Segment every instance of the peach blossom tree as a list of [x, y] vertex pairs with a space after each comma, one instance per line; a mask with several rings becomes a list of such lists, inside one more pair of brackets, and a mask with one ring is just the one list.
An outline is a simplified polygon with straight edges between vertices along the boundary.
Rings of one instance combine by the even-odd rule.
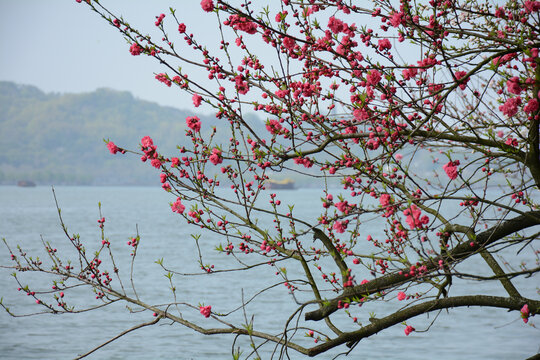
[[[261, 7], [257, 2], [201, 1], [201, 20], [215, 23], [216, 43], [203, 45], [174, 9], [157, 15], [149, 27], [160, 34], [151, 38], [100, 2], [76, 0], [111, 24], [129, 43], [126, 49], [135, 57], [153, 57], [160, 66], [155, 80], [189, 94], [195, 109], [212, 109], [218, 125], [212, 127], [193, 115], [185, 119], [186, 135], [175, 153], [162, 153], [150, 134], [142, 138], [139, 149], [127, 150], [135, 144], [106, 144], [111, 153], [137, 154], [153, 168], [171, 199], [171, 211], [192, 227], [199, 252], [193, 254], [205, 276], [227, 271], [238, 272], [238, 278], [249, 277], [254, 268], [268, 267], [267, 274], [296, 307], [277, 335], [246, 323], [230, 323], [218, 297], [212, 304], [186, 304], [177, 293], [173, 303], [156, 305], [129, 294], [116, 276], [116, 266], [103, 268], [114, 257], [104, 236], [99, 252], [86, 254], [84, 241], [66, 232], [78, 256], [70, 263], [45, 243], [51, 264], [42, 264], [21, 251], [11, 251], [15, 270], [43, 272], [55, 278], [55, 289], [48, 297], [20, 283], [21, 289], [49, 312], [69, 312], [67, 278], [95, 290], [103, 305], [121, 300], [156, 317], [140, 327], [168, 319], [205, 334], [244, 336], [253, 344], [253, 358], [262, 344], [273, 344], [280, 358], [292, 350], [312, 357], [337, 347], [349, 352], [363, 339], [392, 327], [402, 327], [405, 336], [415, 331], [415, 318], [459, 307], [483, 307], [512, 312], [525, 322], [540, 311], [540, 299], [533, 295], [540, 266], [536, 249], [540, 219], [538, 190], [540, 185], [539, 110], [540, 82], [540, 1], [495, 1], [433, 0], [417, 1], [281, 0]], [[295, 178], [298, 183], [317, 183], [321, 195], [310, 203], [317, 216], [308, 217], [297, 211], [287, 193], [273, 190], [269, 179], [282, 173]], [[199, 236], [216, 239], [214, 245], [228, 266], [205, 263]], [[453, 294], [453, 284], [467, 280], [497, 282], [499, 294], [484, 294], [469, 282], [464, 293]], [[179, 306], [199, 314], [198, 320], [187, 320], [171, 310]], [[168, 275], [182, 275], [182, 266], [158, 261]], [[491, 273], [461, 270], [468, 263], [484, 264]], [[393, 303], [394, 310], [380, 314], [376, 309], [380, 303]], [[264, 290], [249, 301], [264, 301]], [[130, 245], [136, 251], [140, 238], [134, 236]], [[219, 327], [207, 327], [207, 317], [216, 321]], [[527, 253], [537, 262], [521, 263]], [[254, 111], [263, 122], [245, 116]], [[366, 306], [378, 313], [368, 316]]]

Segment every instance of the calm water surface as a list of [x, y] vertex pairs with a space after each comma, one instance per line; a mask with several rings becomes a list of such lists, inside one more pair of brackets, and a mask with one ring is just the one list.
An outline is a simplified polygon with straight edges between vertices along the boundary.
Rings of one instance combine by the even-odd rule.
[[[196, 272], [198, 268], [195, 245], [190, 235], [194, 228], [185, 226], [170, 210], [168, 203], [172, 199], [159, 188], [73, 187], [56, 187], [57, 198], [70, 233], [78, 233], [90, 251], [100, 244], [98, 200], [106, 220], [106, 236], [110, 239], [125, 286], [129, 287], [130, 250], [125, 242], [139, 230], [141, 240], [135, 264], [134, 281], [138, 295], [147, 303], [162, 304], [174, 301], [166, 277], [155, 261], [163, 257], [165, 265], [182, 272]], [[540, 331], [522, 323], [518, 313], [492, 309], [459, 309], [441, 313], [429, 332], [416, 332], [405, 338], [402, 325], [387, 330], [361, 342], [349, 357], [355, 359], [417, 359], [421, 358], [454, 359], [524, 359], [536, 353], [540, 346]], [[69, 314], [13, 318], [0, 310], [0, 359], [70, 359], [89, 350], [128, 328], [151, 319], [151, 313], [129, 312], [123, 304], [115, 304], [100, 310], [74, 315]], [[157, 325], [143, 328], [131, 333], [90, 355], [89, 359], [231, 359], [232, 336], [203, 336], [179, 325], [162, 322]], [[47, 187], [26, 188], [0, 187], [0, 237], [5, 237], [13, 247], [19, 243], [30, 254], [43, 254], [40, 237], [60, 250], [67, 248], [68, 241], [62, 234], [51, 190]], [[251, 273], [243, 273], [240, 277], [229, 274], [191, 277], [173, 277], [179, 301], [211, 304], [214, 311], [229, 312], [242, 302], [242, 288], [246, 299], [276, 281], [271, 268], [262, 267]], [[293, 300], [281, 286], [268, 293], [254, 305], [247, 305], [247, 317], [255, 313], [254, 323], [256, 329], [279, 333], [280, 326], [295, 308]], [[32, 299], [16, 291], [17, 285], [7, 269], [0, 268], [0, 294], [5, 304], [18, 314], [40, 311]], [[313, 206], [320, 196], [317, 190], [301, 189], [285, 193], [284, 199], [295, 204], [297, 211], [309, 217], [318, 206]], [[358, 319], [367, 318], [372, 311], [383, 317], [396, 301], [355, 309]], [[195, 319], [199, 324], [209, 327], [220, 326], [211, 319], [203, 319], [199, 313], [183, 307], [179, 310], [186, 319]], [[69, 302], [75, 304], [100, 304], [82, 289], [70, 295]], [[498, 283], [476, 284], [476, 293], [504, 295]], [[422, 316], [408, 322], [419, 330], [426, 329], [434, 318]], [[203, 261], [220, 266], [227, 258], [209, 250]], [[529, 288], [534, 279], [518, 285], [519, 289], [525, 296], [536, 297], [536, 289]], [[210, 249], [220, 241], [207, 235], [201, 238], [202, 249]], [[23, 274], [24, 284], [36, 284], [41, 278], [35, 274]], [[2, 246], [0, 250], [0, 265], [10, 265], [8, 251]], [[231, 322], [246, 323], [239, 311], [228, 318]], [[327, 360], [341, 352], [334, 350], [319, 357]], [[314, 340], [300, 337], [299, 342], [307, 347]], [[261, 353], [264, 359], [270, 358], [272, 347]], [[244, 341], [237, 342], [247, 354], [249, 345]], [[301, 359], [305, 357], [291, 351], [290, 359]], [[452, 294], [457, 295], [462, 291], [457, 284]], [[530, 255], [524, 254], [525, 261], [535, 261]], [[540, 325], [536, 316], [530, 323]], [[41, 282], [43, 290], [51, 282]], [[350, 320], [343, 325], [350, 328]]]

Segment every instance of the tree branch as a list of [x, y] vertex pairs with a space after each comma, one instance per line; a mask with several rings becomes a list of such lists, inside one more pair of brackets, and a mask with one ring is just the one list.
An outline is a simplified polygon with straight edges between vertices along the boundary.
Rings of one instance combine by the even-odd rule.
[[[428, 273], [438, 269], [438, 261], [442, 260], [446, 263], [452, 263], [466, 258], [474, 254], [479, 250], [513, 233], [536, 225], [540, 225], [540, 211], [531, 211], [524, 214], [503, 222], [477, 235], [476, 240], [472, 247], [469, 243], [461, 243], [448, 252], [433, 259], [425, 265]], [[408, 269], [403, 269], [401, 274], [397, 272], [378, 278], [372, 280], [365, 284], [356, 286], [350, 290], [336, 298], [329, 300], [329, 304], [317, 310], [305, 313], [305, 319], [317, 321], [327, 317], [338, 309], [338, 301], [348, 299], [378, 292], [388, 289], [413, 280], [415, 279], [403, 275], [408, 273]]]
[[518, 291], [513, 284], [504, 271], [493, 256], [488, 250], [482, 250], [480, 253], [483, 258], [493, 271], [495, 275], [499, 278], [499, 280], [507, 292], [511, 297], [522, 297]]
[[88, 352], [82, 355], [76, 357], [75, 360], [78, 360], [84, 358], [89, 355], [101, 348], [105, 346], [130, 332], [146, 326], [153, 325], [157, 323], [161, 318], [162, 317], [158, 317], [154, 319], [154, 320], [137, 325], [129, 329], [124, 331], [112, 338], [98, 346], [94, 348]]
[[524, 304], [528, 304], [531, 315], [540, 312], [540, 301], [522, 298], [509, 298], [481, 295], [471, 295], [437, 299], [406, 308], [374, 322], [356, 331], [345, 333], [331, 340], [310, 349], [308, 355], [314, 356], [345, 343], [357, 342], [380, 331], [422, 314], [437, 310], [444, 309], [467, 306], [495, 307], [519, 311]]
[[332, 241], [324, 232], [317, 228], [313, 228], [314, 235], [314, 239], [318, 239], [321, 241], [332, 257], [335, 263], [340, 270], [345, 282], [347, 276], [349, 275], [348, 269], [347, 265], [332, 242]]

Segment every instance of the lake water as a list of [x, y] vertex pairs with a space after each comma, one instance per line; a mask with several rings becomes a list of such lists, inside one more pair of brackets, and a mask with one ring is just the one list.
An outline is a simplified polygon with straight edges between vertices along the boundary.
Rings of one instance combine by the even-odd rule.
[[[97, 248], [100, 242], [98, 202], [106, 219], [105, 229], [126, 287], [129, 287], [130, 250], [125, 241], [136, 234], [137, 225], [141, 240], [135, 264], [134, 281], [138, 295], [147, 303], [162, 304], [174, 301], [164, 271], [154, 262], [162, 257], [166, 266], [185, 273], [198, 271], [196, 246], [189, 234], [197, 230], [182, 223], [180, 218], [171, 212], [168, 202], [173, 199], [159, 188], [133, 187], [56, 187], [56, 194], [70, 233], [79, 233], [88, 250]], [[442, 312], [428, 332], [415, 332], [406, 338], [402, 326], [396, 326], [361, 342], [348, 358], [377, 359], [417, 359], [421, 358], [454, 359], [524, 359], [540, 351], [540, 330], [522, 322], [518, 313], [497, 309], [464, 308]], [[102, 309], [79, 314], [47, 315], [13, 318], [0, 309], [0, 359], [69, 359], [86, 352], [124, 330], [153, 318], [148, 312], [129, 312], [123, 304], [118, 303]], [[230, 359], [233, 335], [204, 336], [180, 325], [162, 321], [156, 325], [142, 328], [123, 337], [90, 355], [87, 359]], [[61, 230], [51, 190], [47, 187], [21, 188], [0, 186], [0, 237], [6, 238], [14, 250], [18, 243], [30, 254], [44, 255], [40, 235], [61, 252], [70, 245]], [[212, 304], [212, 310], [224, 313], [232, 310], [242, 302], [242, 288], [245, 300], [276, 281], [274, 268], [264, 266], [252, 272], [216, 274], [209, 276], [173, 277], [179, 302]], [[254, 329], [278, 333], [284, 321], [295, 309], [295, 303], [283, 286], [271, 290], [246, 308], [248, 318], [254, 315]], [[17, 291], [17, 286], [8, 269], [0, 268], [0, 294], [5, 305], [18, 314], [34, 313], [41, 310], [32, 299]], [[285, 201], [296, 204], [296, 210], [309, 216], [321, 194], [312, 188], [283, 192]], [[372, 311], [380, 317], [387, 315], [397, 302], [379, 302], [354, 310], [359, 319], [366, 319]], [[69, 303], [99, 305], [91, 294], [81, 289], [66, 297]], [[204, 318], [196, 311], [181, 307], [181, 315], [206, 327], [220, 326], [213, 320]], [[523, 295], [537, 298], [538, 276], [516, 283]], [[474, 293], [505, 295], [499, 282], [474, 284]], [[225, 268], [227, 257], [208, 250], [203, 261]], [[418, 330], [426, 329], [434, 317], [420, 316], [408, 322]], [[22, 274], [24, 284], [40, 284], [39, 290], [46, 290], [49, 282], [35, 283], [41, 278], [35, 274]], [[200, 239], [202, 249], [212, 249], [220, 240], [206, 234]], [[11, 265], [6, 248], [0, 243], [0, 265]], [[470, 289], [471, 283], [463, 282], [452, 288], [453, 296]], [[245, 323], [244, 314], [236, 312], [225, 319], [238, 324]], [[318, 356], [323, 359], [329, 359], [347, 349], [342, 348]], [[249, 344], [243, 339], [235, 344], [241, 346], [245, 356], [249, 353]], [[264, 359], [271, 358], [273, 347], [269, 345], [261, 354]], [[298, 342], [305, 346], [313, 345], [313, 339], [299, 337]], [[288, 354], [291, 359], [306, 358], [291, 350]], [[532, 254], [523, 254], [525, 261], [534, 261]], [[340, 323], [343, 327], [351, 329], [351, 320]], [[529, 324], [538, 324], [537, 317], [532, 317]]]

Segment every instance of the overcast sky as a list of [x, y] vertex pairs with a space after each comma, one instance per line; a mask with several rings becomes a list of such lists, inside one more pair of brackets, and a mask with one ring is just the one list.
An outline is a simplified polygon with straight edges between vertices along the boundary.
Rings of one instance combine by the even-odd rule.
[[[89, 92], [101, 87], [130, 91], [135, 97], [182, 109], [193, 108], [191, 97], [177, 88], [169, 88], [155, 80], [154, 74], [166, 71], [165, 67], [149, 56], [132, 56], [129, 52], [129, 46], [118, 30], [112, 27], [83, 3], [78, 3], [74, 0], [0, 0], [0, 80], [33, 85], [47, 92]], [[134, 27], [158, 40], [162, 38], [154, 24], [156, 15], [166, 13], [165, 25], [175, 24], [169, 12], [169, 6], [176, 8], [178, 18], [187, 25], [188, 32], [195, 34], [199, 42], [215, 49], [220, 41], [215, 15], [206, 13], [201, 9], [200, 0], [100, 0], [103, 4], [116, 14], [120, 15]], [[267, 68], [275, 58], [275, 53], [257, 37], [252, 38], [248, 35], [244, 38], [251, 50], [259, 56]], [[201, 62], [201, 55], [189, 50], [173, 25], [168, 32], [180, 53]], [[267, 1], [263, 4], [272, 6], [271, 14], [277, 13], [280, 2]], [[189, 72], [190, 78], [197, 80], [197, 76], [207, 76], [205, 71]], [[359, 21], [366, 26], [372, 19], [351, 17], [350, 22]], [[211, 112], [210, 108], [199, 107], [196, 111]], [[227, 37], [232, 43], [234, 38]], [[183, 64], [175, 63], [177, 67]]]
[[[80, 4], [73, 0], [0, 0], [0, 80], [34, 85], [47, 92], [87, 92], [103, 87], [129, 91], [139, 98], [179, 108], [192, 107], [190, 98], [177, 89], [165, 87], [154, 79], [154, 74], [165, 70], [154, 60], [145, 56], [130, 56], [128, 45], [119, 32], [94, 13], [84, 4]], [[216, 42], [216, 35], [208, 29], [215, 29], [215, 16], [202, 12], [199, 0], [176, 1], [172, 0], [101, 0], [102, 3], [119, 12], [131, 24], [142, 29], [143, 33], [155, 31], [155, 16], [162, 13], [168, 14], [169, 5], [177, 8], [177, 16], [188, 25], [188, 31], [198, 34], [199, 38], [208, 43]], [[176, 40], [184, 41], [177, 36]]]

